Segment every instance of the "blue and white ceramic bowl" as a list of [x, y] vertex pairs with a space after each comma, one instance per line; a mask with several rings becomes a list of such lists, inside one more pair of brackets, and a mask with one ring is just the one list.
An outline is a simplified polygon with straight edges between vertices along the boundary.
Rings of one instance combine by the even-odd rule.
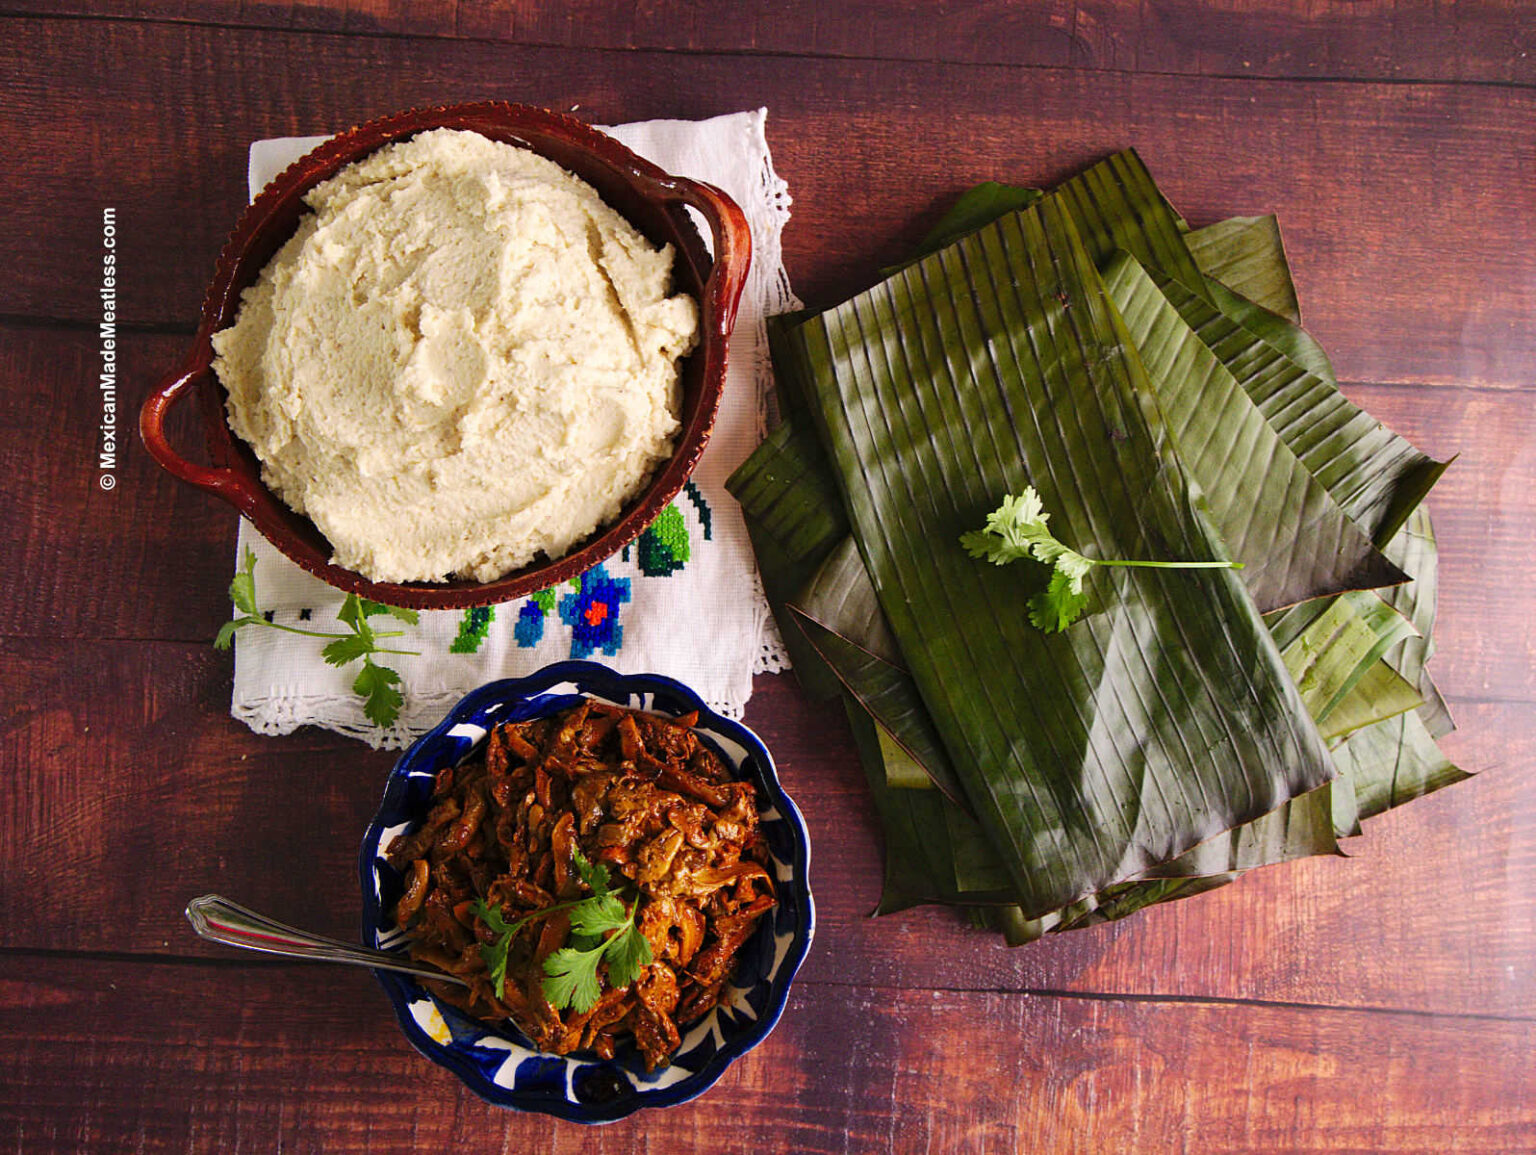
[[360, 856], [365, 944], [382, 949], [402, 949], [405, 937], [387, 916], [403, 890], [401, 876], [382, 856], [393, 839], [414, 829], [426, 812], [437, 769], [469, 757], [496, 723], [544, 716], [572, 706], [583, 696], [670, 716], [699, 711], [697, 730], [741, 777], [753, 781], [761, 801], [761, 829], [771, 849], [778, 903], [740, 953], [736, 975], [720, 1005], [688, 1029], [670, 1065], [649, 1074], [632, 1042], [622, 1043], [611, 1061], [583, 1051], [562, 1057], [538, 1052], [510, 1022], [489, 1025], [436, 1000], [410, 976], [376, 971], [408, 1039], [424, 1055], [457, 1074], [479, 1096], [500, 1106], [547, 1113], [582, 1123], [614, 1122], [643, 1107], [670, 1106], [698, 1096], [720, 1078], [730, 1063], [763, 1041], [785, 1008], [791, 981], [807, 953], [814, 931], [814, 907], [808, 883], [809, 840], [801, 813], [781, 787], [768, 751], [752, 731], [709, 710], [694, 692], [675, 680], [655, 675], [622, 675], [596, 663], [572, 661], [549, 666], [528, 677], [493, 682], [469, 694], [400, 758], [388, 777], [383, 802], [364, 838]]

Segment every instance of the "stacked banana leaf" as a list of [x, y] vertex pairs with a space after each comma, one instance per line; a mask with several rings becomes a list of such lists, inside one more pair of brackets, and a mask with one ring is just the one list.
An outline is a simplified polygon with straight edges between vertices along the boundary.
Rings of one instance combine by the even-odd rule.
[[[1343, 397], [1324, 352], [1303, 329], [1274, 218], [1240, 218], [1191, 232], [1132, 152], [1115, 155], [1050, 193], [987, 184], [964, 196], [911, 263], [835, 309], [777, 319], [771, 338], [786, 420], [732, 478], [785, 641], [807, 693], [848, 714], [886, 839], [883, 913], [929, 902], [965, 906], [1015, 944], [1209, 890], [1262, 865], [1338, 850], [1366, 818], [1464, 777], [1435, 746], [1452, 722], [1426, 671], [1435, 611], [1436, 545], [1422, 500], [1444, 469]], [[968, 555], [959, 538], [1026, 485], [1040, 493], [1057, 538], [1090, 557], [1242, 562], [1243, 569], [1093, 569], [1086, 616], [1059, 633], [1036, 629], [1024, 607], [1048, 573], [1034, 561], [998, 567]]]

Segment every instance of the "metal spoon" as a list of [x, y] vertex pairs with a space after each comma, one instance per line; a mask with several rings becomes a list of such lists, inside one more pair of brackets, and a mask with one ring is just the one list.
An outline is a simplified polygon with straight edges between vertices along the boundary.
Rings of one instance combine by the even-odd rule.
[[217, 895], [197, 897], [188, 903], [185, 914], [197, 934], [204, 939], [246, 949], [279, 955], [355, 965], [400, 972], [418, 977], [469, 986], [465, 979], [400, 955], [362, 947], [302, 931], [266, 917]]

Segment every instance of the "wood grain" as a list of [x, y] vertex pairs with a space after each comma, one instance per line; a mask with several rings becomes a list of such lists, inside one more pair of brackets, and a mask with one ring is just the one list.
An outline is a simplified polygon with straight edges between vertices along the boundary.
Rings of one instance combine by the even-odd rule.
[[422, 4], [394, 0], [297, 0], [257, 3], [228, 0], [110, 0], [106, 3], [32, 0], [12, 7], [16, 11], [210, 23], [234, 27], [479, 39], [565, 47], [661, 50], [688, 53], [759, 53], [996, 65], [1151, 71], [1193, 75], [1446, 81], [1509, 84], [1536, 83], [1536, 7], [1529, 3], [1459, 2], [1450, 12], [1435, 4], [1367, 0], [1323, 7], [1300, 0], [1094, 0], [1021, 3], [1016, 0], [983, 0], [926, 7], [918, 18], [903, 0], [849, 0], [832, 13], [814, 0], [792, 0], [766, 5], [745, 0], [706, 4], [690, 0], [663, 0], [618, 10], [597, 0], [435, 0]]
[[[1536, 980], [1528, 961], [1536, 947], [1528, 896], [1536, 886], [1536, 801], [1524, 786], [1522, 770], [1536, 760], [1536, 717], [1527, 705], [1462, 709], [1464, 730], [1449, 745], [1465, 764], [1490, 767], [1482, 777], [1376, 821], [1343, 859], [1318, 860], [1265, 870], [1228, 889], [1117, 924], [1007, 951], [947, 910], [918, 911], [871, 920], [880, 882], [881, 846], [845, 726], [837, 715], [813, 709], [785, 679], [761, 678], [748, 715], [775, 753], [786, 786], [807, 815], [815, 850], [812, 877], [819, 908], [818, 940], [805, 969], [809, 978], [909, 988], [1099, 991], [1536, 1016]], [[25, 897], [0, 924], [0, 947], [13, 950], [73, 949], [228, 958], [225, 949], [195, 942], [180, 915], [189, 897], [216, 889], [287, 921], [341, 937], [355, 937], [358, 903], [354, 854], [394, 756], [312, 729], [282, 739], [257, 736], [227, 717], [229, 658], [201, 645], [0, 642], [0, 675], [15, 701], [0, 733], [0, 756], [24, 805], [0, 813], [0, 874]], [[81, 920], [81, 909], [134, 912], [127, 920]]]
[[787, 266], [802, 297], [824, 305], [857, 288], [915, 241], [961, 187], [985, 178], [1047, 183], [1126, 144], [1136, 144], [1178, 207], [1197, 224], [1233, 213], [1278, 211], [1294, 260], [1305, 314], [1347, 380], [1516, 387], [1531, 384], [1536, 347], [1536, 251], [1523, 242], [1536, 190], [1529, 178], [1536, 155], [1536, 90], [1523, 88], [1270, 82], [1122, 73], [786, 57], [599, 53], [457, 41], [323, 36], [165, 24], [21, 20], [0, 45], [0, 72], [14, 79], [0, 94], [0, 117], [10, 124], [48, 124], [49, 132], [19, 134], [0, 158], [0, 177], [22, 192], [11, 209], [12, 275], [0, 283], [0, 314], [90, 322], [97, 314], [98, 267], [91, 255], [103, 204], [119, 209], [126, 266], [122, 314], [131, 324], [190, 327], [218, 250], [244, 203], [245, 149], [257, 137], [325, 132], [404, 107], [491, 96], [580, 109], [598, 123], [661, 116], [695, 117], [769, 104], [771, 142], [797, 203], [785, 240]]
[[593, 1129], [485, 1106], [410, 1049], [394, 1027], [386, 1001], [365, 973], [285, 966], [123, 965], [86, 959], [0, 960], [0, 1139], [8, 1147], [99, 1152], [184, 1149], [241, 1152], [512, 1150], [551, 1152], [1006, 1152], [1415, 1150], [1509, 1152], [1527, 1148], [1536, 1129], [1536, 1079], [1528, 1061], [1536, 1022], [1109, 999], [1021, 998], [985, 992], [921, 991], [802, 981], [775, 1033], [694, 1103]]

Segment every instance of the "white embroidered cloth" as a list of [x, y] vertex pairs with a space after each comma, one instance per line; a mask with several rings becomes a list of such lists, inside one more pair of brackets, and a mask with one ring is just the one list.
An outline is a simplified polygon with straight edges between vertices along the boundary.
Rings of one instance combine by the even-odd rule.
[[[385, 645], [420, 654], [379, 658], [401, 673], [405, 702], [397, 721], [388, 731], [369, 723], [351, 686], [358, 667], [330, 667], [321, 658], [322, 640], [249, 625], [237, 634], [232, 715], [260, 733], [284, 734], [309, 723], [361, 738], [377, 747], [401, 747], [433, 725], [467, 691], [490, 680], [527, 674], [550, 662], [575, 657], [601, 661], [623, 672], [655, 672], [683, 680], [723, 715], [739, 717], [751, 692], [752, 675], [788, 667], [760, 585], [739, 509], [723, 487], [724, 480], [763, 438], [770, 385], [764, 317], [798, 307], [782, 265], [779, 239], [791, 205], [786, 185], [775, 173], [764, 133], [766, 111], [760, 109], [699, 122], [651, 121], [604, 130], [670, 173], [710, 182], [726, 191], [745, 211], [753, 237], [752, 264], [729, 349], [728, 373], [713, 436], [688, 486], [640, 540], [572, 583], [495, 607], [488, 625], [473, 611], [424, 611], [416, 626], [374, 617], [375, 628], [405, 631]], [[345, 596], [296, 567], [242, 519], [237, 553], [255, 550], [258, 606], [278, 624], [325, 632], [345, 632], [335, 618]], [[252, 198], [285, 167], [324, 139], [317, 137], [257, 141], [250, 149], [249, 179]]]

